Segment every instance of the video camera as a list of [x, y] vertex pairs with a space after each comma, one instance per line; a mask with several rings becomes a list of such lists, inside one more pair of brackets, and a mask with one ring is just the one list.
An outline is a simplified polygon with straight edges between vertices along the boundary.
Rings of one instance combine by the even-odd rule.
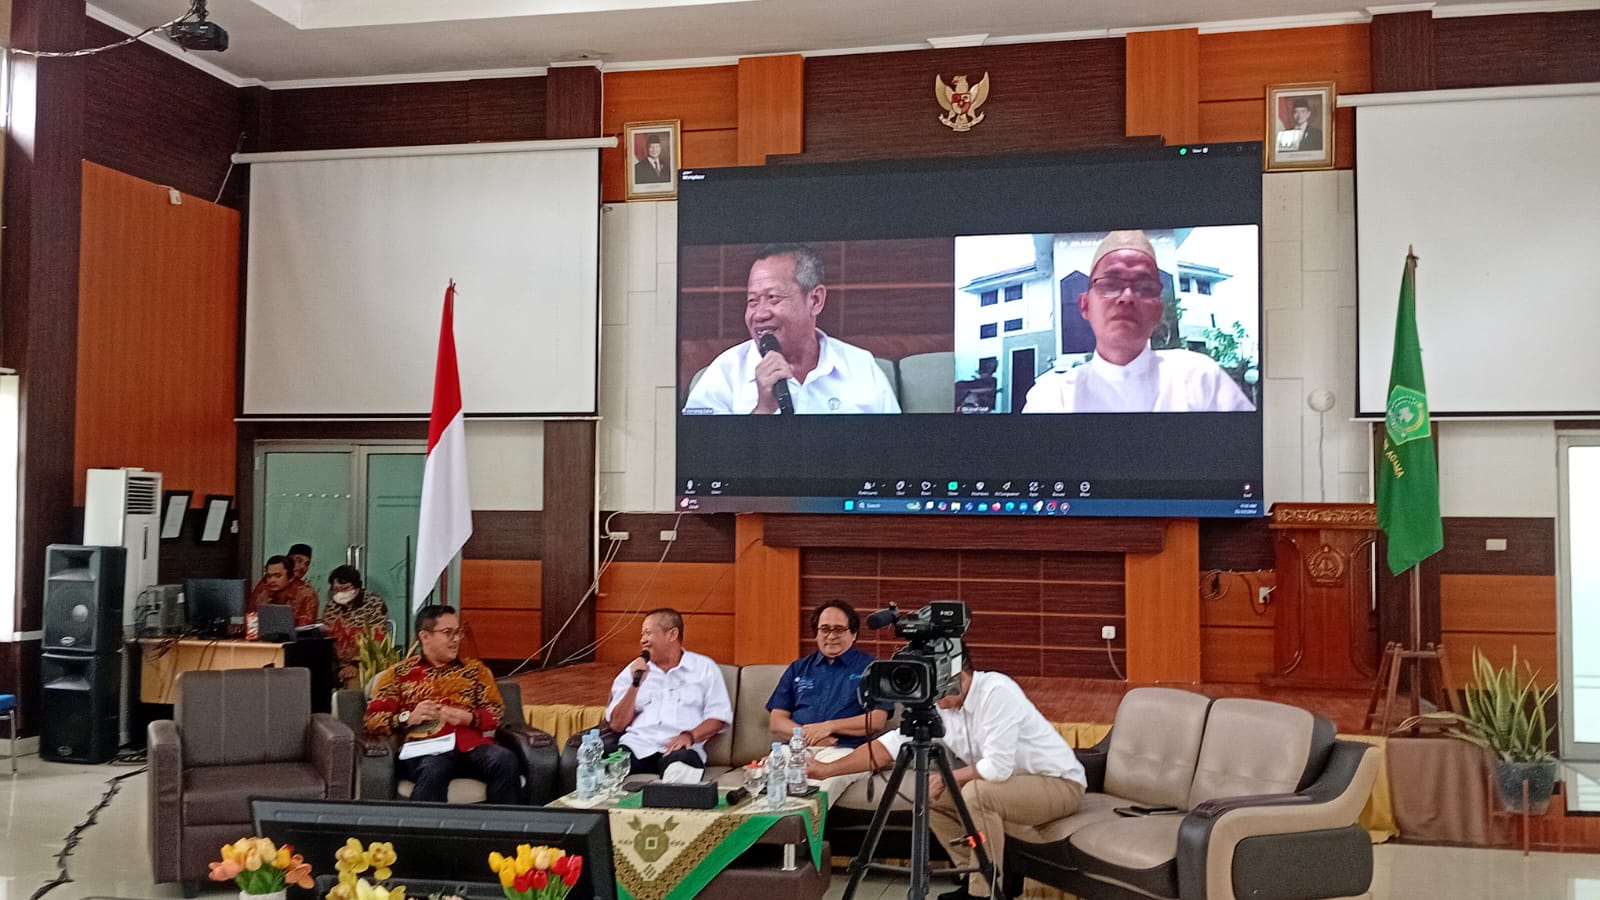
[[908, 642], [889, 659], [870, 662], [863, 675], [860, 689], [864, 706], [881, 703], [897, 703], [909, 706], [932, 706], [939, 698], [959, 693], [963, 652], [961, 639], [970, 625], [970, 614], [964, 602], [950, 600], [936, 600], [913, 612], [901, 613], [894, 604], [867, 617], [867, 627], [877, 629], [893, 625], [896, 636]]

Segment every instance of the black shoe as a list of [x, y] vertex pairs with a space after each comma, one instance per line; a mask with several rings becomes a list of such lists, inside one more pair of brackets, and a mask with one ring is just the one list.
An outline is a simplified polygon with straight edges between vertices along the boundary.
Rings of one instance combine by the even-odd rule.
[[989, 900], [988, 896], [980, 896], [969, 893], [964, 883], [951, 891], [945, 892], [938, 895], [938, 900]]

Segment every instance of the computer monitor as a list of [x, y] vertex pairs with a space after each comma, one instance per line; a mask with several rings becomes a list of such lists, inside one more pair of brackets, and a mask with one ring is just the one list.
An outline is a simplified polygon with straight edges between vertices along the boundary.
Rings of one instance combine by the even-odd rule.
[[295, 640], [297, 636], [296, 632], [294, 608], [286, 604], [263, 604], [256, 607], [259, 618], [259, 639], [263, 641], [283, 643]]
[[244, 610], [248, 584], [242, 579], [195, 578], [185, 580], [185, 605], [189, 628], [201, 634], [214, 637], [225, 637], [236, 626], [242, 628], [244, 621]]
[[513, 855], [518, 844], [547, 845], [584, 857], [582, 875], [569, 896], [616, 900], [617, 894], [607, 811], [522, 806], [421, 804], [412, 802], [251, 799], [254, 834], [269, 838], [280, 846], [286, 843], [318, 867], [330, 864], [337, 850], [353, 835], [364, 842], [392, 841], [397, 857], [392, 882], [406, 885], [408, 896], [424, 896], [433, 891], [452, 893], [464, 887], [466, 900], [498, 900], [503, 896], [497, 878], [486, 865], [490, 851]]

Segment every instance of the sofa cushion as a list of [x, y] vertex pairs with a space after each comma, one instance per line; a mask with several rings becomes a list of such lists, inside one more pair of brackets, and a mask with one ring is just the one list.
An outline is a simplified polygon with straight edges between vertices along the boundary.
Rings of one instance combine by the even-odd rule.
[[706, 763], [708, 767], [724, 767], [730, 765], [733, 731], [738, 719], [740, 678], [740, 667], [724, 664], [719, 666], [723, 675], [730, 702], [734, 708], [736, 721], [705, 742]]
[[286, 799], [321, 799], [326, 797], [326, 783], [316, 767], [309, 763], [268, 763], [261, 764], [200, 767], [183, 770], [181, 822], [186, 826], [252, 822], [252, 816], [248, 801], [250, 797], [266, 797]]
[[[1184, 806], [1190, 808], [1208, 800], [1226, 797], [1295, 792], [1312, 760], [1318, 719], [1305, 709], [1262, 700], [1230, 698], [1216, 701], [1211, 706], [1191, 788]], [[1324, 729], [1332, 739], [1332, 726]]]
[[1166, 688], [1139, 688], [1129, 691], [1121, 701], [1108, 744], [1104, 792], [1132, 799], [1143, 805], [1188, 807], [1191, 785], [1212, 700], [1201, 694]]
[[1133, 802], [1110, 794], [1092, 793], [1085, 795], [1077, 811], [1071, 815], [1036, 827], [1012, 823], [1008, 823], [1006, 830], [1008, 836], [1034, 844], [1050, 844], [1064, 841], [1078, 830], [1100, 822], [1114, 821], [1123, 818], [1114, 812], [1115, 808], [1128, 806]]
[[778, 664], [762, 664], [743, 667], [739, 675], [739, 694], [734, 698], [735, 718], [733, 730], [730, 765], [741, 766], [755, 759], [768, 755], [773, 739], [769, 726], [770, 718], [766, 705], [787, 666]]
[[1180, 815], [1154, 815], [1150, 816], [1122, 817], [1093, 823], [1079, 829], [1067, 839], [1072, 863], [1086, 875], [1122, 883], [1158, 897], [1176, 897], [1178, 893], [1176, 858], [1177, 834], [1184, 817]]

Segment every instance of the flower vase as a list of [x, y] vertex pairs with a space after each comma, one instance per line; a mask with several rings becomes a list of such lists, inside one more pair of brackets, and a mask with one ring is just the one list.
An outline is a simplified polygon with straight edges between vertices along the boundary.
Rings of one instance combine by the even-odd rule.
[[239, 891], [239, 900], [287, 900], [287, 889], [281, 889], [277, 891], [263, 894], [256, 894], [243, 891]]

